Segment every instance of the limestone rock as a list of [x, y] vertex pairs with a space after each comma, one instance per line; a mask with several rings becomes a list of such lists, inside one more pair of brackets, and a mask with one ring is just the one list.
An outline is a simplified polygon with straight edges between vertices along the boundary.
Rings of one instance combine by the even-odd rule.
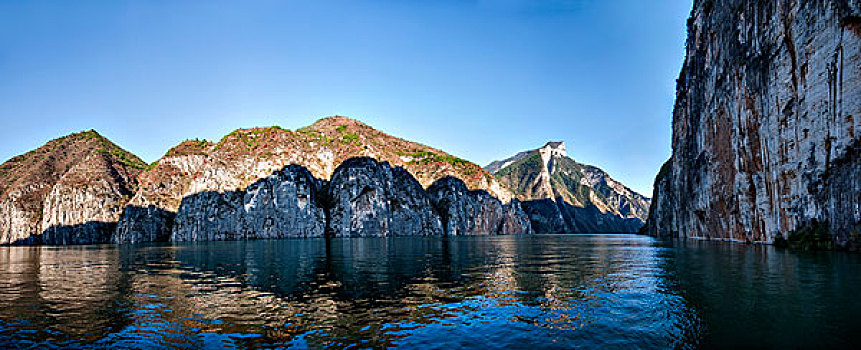
[[832, 223], [836, 242], [844, 247], [858, 241], [853, 236], [858, 224], [858, 153], [851, 150], [858, 141], [861, 122], [861, 4], [858, 0], [790, 1], [700, 0], [695, 2], [688, 24], [687, 54], [677, 85], [677, 94], [673, 117], [673, 155], [657, 178], [648, 229], [652, 235], [691, 237], [744, 241], [770, 242], [812, 220]]
[[528, 216], [523, 209], [520, 201], [515, 199], [503, 206], [503, 216], [502, 229], [498, 234], [529, 234], [534, 233]]
[[325, 213], [319, 202], [321, 182], [313, 177], [306, 168], [296, 165], [291, 165], [265, 178], [254, 183], [243, 190], [223, 192], [202, 192], [191, 195], [184, 199], [176, 216], [172, 233], [172, 241], [269, 239], [299, 237], [321, 237], [325, 230]]
[[529, 225], [528, 220], [517, 202], [504, 206], [501, 201], [485, 191], [470, 191], [464, 182], [454, 177], [445, 177], [432, 184], [427, 191], [442, 220], [444, 231], [447, 235], [476, 235], [499, 234], [529, 233]]
[[207, 141], [187, 140], [168, 151], [165, 156], [158, 160], [151, 169], [141, 174], [138, 179], [140, 188], [127, 205], [119, 221], [113, 241], [118, 243], [161, 242], [169, 240], [177, 210], [185, 197], [194, 194], [191, 188], [192, 181], [197, 177], [202, 176], [203, 170], [210, 162], [208, 155], [213, 149], [215, 145]]
[[13, 158], [0, 166], [0, 244], [84, 244], [109, 242], [123, 207], [137, 188], [136, 176], [147, 165], [135, 156], [123, 150], [96, 132], [90, 130], [53, 140], [38, 149]]
[[331, 201], [330, 226], [335, 237], [356, 237], [430, 235], [441, 235], [443, 231], [439, 215], [435, 212], [428, 196], [418, 181], [402, 168], [392, 167], [386, 162], [379, 162], [365, 156], [346, 160], [335, 171], [329, 186], [329, 197]]
[[154, 205], [140, 206], [130, 204], [125, 207], [120, 217], [115, 234], [112, 238], [112, 242], [120, 244], [127, 243], [162, 242], [166, 242], [170, 240], [174, 220], [176, 215], [175, 212], [162, 209]]
[[511, 199], [511, 193], [492, 176], [477, 165], [430, 147], [388, 135], [358, 121], [344, 117], [323, 118], [310, 126], [293, 131], [277, 127], [242, 129], [232, 132], [216, 143], [193, 140], [186, 141], [172, 149], [150, 170], [140, 175], [140, 189], [131, 200], [119, 224], [115, 238], [116, 242], [133, 242], [152, 239], [165, 239], [163, 233], [173, 231], [173, 218], [183, 199], [207, 192], [225, 193], [243, 191], [254, 183], [291, 164], [303, 166], [317, 179], [331, 179], [335, 169], [341, 162], [354, 157], [371, 157], [404, 169], [425, 186], [444, 176], [453, 176], [463, 179], [472, 189], [484, 189], [507, 202]]

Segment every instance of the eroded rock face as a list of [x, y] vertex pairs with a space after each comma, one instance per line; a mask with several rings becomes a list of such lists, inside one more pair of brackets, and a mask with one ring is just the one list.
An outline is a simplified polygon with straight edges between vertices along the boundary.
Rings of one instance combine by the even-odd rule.
[[408, 172], [401, 168], [393, 168], [386, 162], [378, 162], [371, 158], [362, 157], [345, 160], [335, 171], [329, 186], [329, 197], [332, 203], [330, 226], [335, 237], [357, 237], [431, 235], [441, 235], [443, 231], [439, 216], [434, 210], [430, 200], [424, 189]]
[[115, 234], [112, 238], [112, 242], [120, 244], [127, 243], [162, 242], [166, 242], [170, 240], [174, 220], [176, 215], [175, 212], [162, 209], [154, 205], [150, 205], [143, 207], [135, 205], [127, 205], [124, 209], [118, 222]]
[[543, 234], [552, 233], [571, 233], [573, 232], [566, 221], [556, 201], [549, 199], [537, 199], [539, 200], [527, 201], [522, 204], [524, 211], [528, 216], [533, 230], [537, 233]]
[[838, 246], [854, 250], [861, 249], [861, 141], [856, 140], [853, 146], [849, 147], [843, 157], [836, 159], [826, 171], [816, 186], [817, 201], [822, 207], [822, 214], [835, 236], [834, 239]]
[[291, 164], [302, 165], [317, 179], [330, 179], [336, 167], [345, 160], [359, 156], [377, 159], [407, 170], [423, 187], [444, 176], [456, 176], [464, 180], [470, 188], [484, 189], [508, 202], [512, 194], [492, 176], [477, 165], [430, 147], [388, 135], [358, 121], [343, 117], [330, 117], [319, 120], [312, 125], [293, 131], [277, 127], [242, 129], [232, 132], [216, 143], [194, 140], [185, 141], [172, 149], [150, 169], [140, 176], [140, 189], [131, 200], [118, 227], [115, 241], [120, 243], [165, 239], [163, 233], [173, 231], [173, 218], [179, 209], [181, 201], [201, 193], [212, 192], [223, 193], [243, 191], [259, 180]]
[[503, 206], [503, 218], [502, 229], [498, 234], [529, 234], [534, 233], [528, 216], [523, 209], [520, 201], [513, 199], [510, 203]]
[[41, 243], [62, 245], [75, 244], [109, 243], [123, 207], [132, 194], [126, 183], [132, 179], [124, 177], [111, 166], [109, 159], [100, 154], [94, 154], [71, 168], [54, 186], [45, 199], [43, 210]]
[[529, 233], [530, 232], [528, 220], [517, 202], [504, 206], [501, 201], [485, 191], [470, 191], [464, 182], [456, 178], [450, 177], [445, 177], [432, 184], [427, 191], [435, 208], [440, 215], [443, 224], [444, 232], [448, 235], [475, 235]]
[[168, 151], [165, 156], [158, 160], [152, 168], [139, 176], [139, 189], [129, 202], [121, 215], [113, 241], [119, 243], [160, 242], [169, 241], [175, 217], [183, 198], [195, 194], [192, 183], [195, 178], [203, 175], [204, 169], [212, 167], [208, 155], [215, 145], [206, 141], [188, 140]]
[[224, 192], [200, 192], [187, 197], [183, 200], [174, 222], [172, 234], [172, 241], [234, 240], [290, 238], [297, 237], [320, 237], [324, 235], [326, 221], [324, 211], [319, 202], [321, 182], [313, 177], [306, 168], [296, 165], [291, 165], [253, 184], [243, 190]]
[[697, 0], [688, 25], [687, 56], [677, 84], [677, 97], [673, 115], [673, 156], [657, 178], [647, 229], [655, 235], [770, 242], [814, 219], [832, 224], [838, 244], [845, 246], [854, 241], [851, 228], [858, 224], [858, 154], [850, 150], [858, 141], [861, 122], [861, 2], [853, 0], [811, 1], [787, 1]]
[[85, 244], [109, 242], [123, 207], [136, 190], [136, 175], [147, 165], [137, 157], [123, 150], [94, 131], [90, 130], [53, 140], [38, 149], [9, 160], [0, 167], [0, 244]]
[[561, 198], [555, 200], [543, 199], [523, 202], [522, 205], [529, 218], [534, 231], [538, 233], [551, 233], [555, 234], [564, 233], [626, 233], [635, 232], [641, 228], [643, 224], [638, 218], [625, 218], [606, 212], [594, 205], [579, 206], [571, 205]]
[[489, 164], [486, 169], [494, 174], [501, 183], [507, 185], [524, 204], [531, 219], [537, 222], [532, 228], [538, 233], [624, 232], [636, 232], [642, 225], [648, 214], [649, 199], [639, 194], [615, 180], [602, 170], [596, 167], [579, 163], [568, 156], [564, 142], [548, 142], [544, 147], [520, 153], [507, 159]]
[[[188, 140], [173, 148], [154, 164], [149, 165], [92, 131], [72, 135], [50, 142], [41, 148], [0, 165], [0, 244], [17, 243], [29, 244], [128, 243], [174, 241], [251, 239], [322, 236], [328, 228], [329, 212], [322, 207], [332, 204], [332, 216], [339, 219], [330, 227], [336, 236], [436, 235], [443, 233], [440, 221], [422, 186], [445, 176], [458, 176], [471, 188], [482, 189], [508, 200], [512, 194], [488, 173], [475, 164], [423, 145], [390, 136], [349, 118], [331, 116], [296, 132], [275, 127], [236, 130], [217, 143], [200, 140]], [[473, 199], [480, 211], [473, 231], [504, 233], [529, 232], [518, 205], [505, 206], [486, 193]], [[349, 170], [363, 175], [336, 177], [335, 165], [354, 156], [373, 157], [387, 162], [349, 160], [344, 171], [356, 165], [364, 170]], [[340, 180], [330, 193], [324, 179], [331, 177]], [[334, 195], [341, 202], [330, 202], [330, 195]], [[359, 188], [350, 188], [345, 182], [351, 181]]]

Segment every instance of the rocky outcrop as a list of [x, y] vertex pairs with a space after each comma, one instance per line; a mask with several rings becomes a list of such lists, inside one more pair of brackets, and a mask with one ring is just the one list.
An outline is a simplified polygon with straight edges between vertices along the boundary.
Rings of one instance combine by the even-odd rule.
[[834, 160], [831, 165], [816, 184], [816, 201], [821, 203], [823, 222], [827, 223], [834, 236], [834, 241], [838, 246], [854, 250], [861, 248], [861, 141], [856, 140], [854, 144], [846, 150], [843, 156]]
[[687, 55], [677, 85], [677, 94], [673, 117], [673, 155], [657, 178], [647, 230], [654, 235], [708, 238], [740, 241], [771, 242], [814, 220], [831, 223], [836, 243], [844, 247], [854, 244], [859, 218], [858, 152], [854, 151], [861, 125], [861, 54], [861, 3], [853, 0], [793, 1], [697, 0], [688, 23]]
[[114, 243], [122, 244], [127, 243], [162, 242], [166, 242], [170, 240], [171, 234], [176, 213], [160, 208], [155, 205], [150, 205], [143, 207], [135, 205], [127, 205], [124, 209], [121, 215], [114, 235], [111, 240]]
[[392, 167], [386, 162], [379, 162], [365, 156], [346, 160], [334, 172], [329, 188], [329, 197], [331, 201], [330, 227], [335, 237], [376, 237], [426, 235], [441, 235], [443, 231], [439, 215], [434, 210], [429, 197], [418, 181], [402, 168]]
[[136, 176], [147, 166], [139, 158], [123, 150], [94, 131], [90, 130], [53, 140], [36, 150], [9, 160], [0, 167], [0, 244], [84, 244], [109, 242], [123, 207], [137, 188]]
[[535, 232], [540, 233], [552, 233], [556, 234], [567, 233], [624, 233], [637, 232], [643, 226], [643, 222], [636, 218], [624, 218], [605, 212], [593, 205], [582, 207], [571, 205], [561, 198], [555, 200], [543, 199], [523, 202], [522, 205], [529, 218]]
[[175, 215], [183, 199], [210, 192], [219, 193], [241, 192], [257, 181], [291, 164], [299, 165], [308, 169], [316, 179], [331, 179], [336, 166], [346, 160], [355, 157], [371, 157], [404, 169], [425, 186], [442, 177], [455, 176], [465, 181], [470, 188], [486, 190], [505, 201], [511, 200], [511, 194], [492, 176], [477, 165], [433, 148], [388, 135], [353, 119], [342, 117], [329, 117], [321, 120], [310, 126], [293, 131], [277, 127], [242, 129], [234, 131], [216, 143], [194, 140], [187, 141], [173, 148], [148, 171], [140, 175], [140, 189], [129, 203], [119, 224], [115, 238], [116, 242], [134, 242], [165, 238], [164, 232], [172, 232]]
[[320, 204], [321, 182], [313, 177], [306, 168], [296, 165], [291, 165], [257, 182], [240, 191], [218, 192], [205, 192], [194, 194], [184, 199], [176, 216], [171, 238], [174, 241], [248, 240], [253, 239], [263, 239], [320, 237], [324, 234], [326, 222], [324, 211]]
[[[336, 236], [438, 235], [443, 233], [439, 217], [423, 187], [443, 177], [452, 176], [460, 178], [471, 204], [480, 209], [470, 232], [503, 233], [529, 232], [529, 224], [518, 203], [502, 205], [511, 199], [511, 193], [492, 176], [475, 164], [426, 146], [390, 136], [349, 118], [332, 117], [295, 131], [274, 127], [236, 130], [217, 143], [198, 140], [188, 140], [173, 148], [151, 166], [92, 131], [76, 134], [50, 142], [40, 149], [12, 159], [0, 166], [0, 243], [65, 244], [114, 242], [118, 243], [250, 239], [323, 236], [327, 230]], [[333, 179], [332, 187], [322, 179]]]
[[512, 189], [517, 199], [523, 201], [523, 206], [531, 221], [534, 230], [538, 233], [615, 232], [636, 232], [642, 225], [648, 214], [649, 199], [635, 192], [612, 178], [604, 171], [596, 167], [578, 163], [568, 156], [564, 142], [549, 142], [544, 147], [534, 150], [522, 152], [508, 159], [491, 163], [485, 168], [493, 173], [501, 183]]
[[169, 150], [166, 155], [157, 161], [151, 169], [138, 176], [139, 189], [123, 211], [113, 241], [117, 243], [161, 242], [169, 241], [175, 217], [183, 198], [195, 194], [195, 190], [191, 188], [193, 179], [203, 176], [204, 169], [208, 168], [211, 161], [208, 156], [216, 145], [206, 141], [188, 140]]
[[44, 230], [41, 239], [44, 244], [88, 244], [109, 242], [123, 207], [132, 195], [132, 191], [128, 186], [129, 181], [133, 181], [126, 173], [121, 174], [112, 165], [111, 159], [102, 154], [96, 153], [84, 159], [73, 167], [60, 178], [44, 200], [42, 223]]
[[471, 191], [459, 178], [445, 177], [432, 184], [427, 191], [435, 208], [439, 212], [445, 234], [450, 235], [523, 234], [531, 231], [528, 219], [516, 200], [507, 205], [503, 205], [500, 200], [494, 197], [485, 191]]
[[502, 229], [498, 234], [529, 234], [534, 233], [528, 216], [523, 209], [520, 201], [514, 199], [509, 203], [504, 205], [503, 210]]

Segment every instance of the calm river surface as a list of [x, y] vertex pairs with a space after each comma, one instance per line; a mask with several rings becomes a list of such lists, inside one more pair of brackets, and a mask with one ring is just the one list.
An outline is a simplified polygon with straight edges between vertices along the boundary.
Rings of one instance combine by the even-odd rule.
[[705, 348], [755, 344], [767, 347], [805, 348], [810, 347], [861, 348], [861, 255], [841, 253], [796, 253], [764, 246], [692, 241], [671, 242], [633, 235], [540, 235], [530, 236], [252, 241], [164, 245], [49, 247], [0, 247], [0, 348], [342, 348], [601, 348]]

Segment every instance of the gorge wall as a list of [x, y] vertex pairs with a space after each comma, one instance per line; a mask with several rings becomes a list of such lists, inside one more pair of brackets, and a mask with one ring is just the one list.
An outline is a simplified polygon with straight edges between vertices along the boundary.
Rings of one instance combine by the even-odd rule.
[[[426, 146], [387, 135], [351, 118], [329, 117], [296, 132], [276, 127], [237, 130], [216, 143], [189, 139], [169, 151], [150, 166], [91, 130], [54, 140], [32, 152], [16, 157], [0, 166], [0, 244], [73, 244], [256, 239], [329, 236], [333, 237], [531, 233], [527, 218], [518, 203], [504, 204], [512, 194], [478, 165]], [[476, 200], [439, 201], [424, 188], [457, 188]], [[449, 218], [450, 212], [464, 212], [470, 214]], [[468, 230], [450, 230], [452, 226], [473, 228]], [[443, 217], [454, 225], [442, 227]]]
[[828, 224], [838, 247], [857, 248], [861, 216], [861, 192], [859, 154], [859, 135], [861, 122], [861, 0], [798, 1], [696, 0], [689, 20], [686, 58], [678, 81], [672, 126], [672, 155], [656, 178], [647, 231], [654, 235], [703, 238], [758, 242], [771, 242], [815, 221]]

